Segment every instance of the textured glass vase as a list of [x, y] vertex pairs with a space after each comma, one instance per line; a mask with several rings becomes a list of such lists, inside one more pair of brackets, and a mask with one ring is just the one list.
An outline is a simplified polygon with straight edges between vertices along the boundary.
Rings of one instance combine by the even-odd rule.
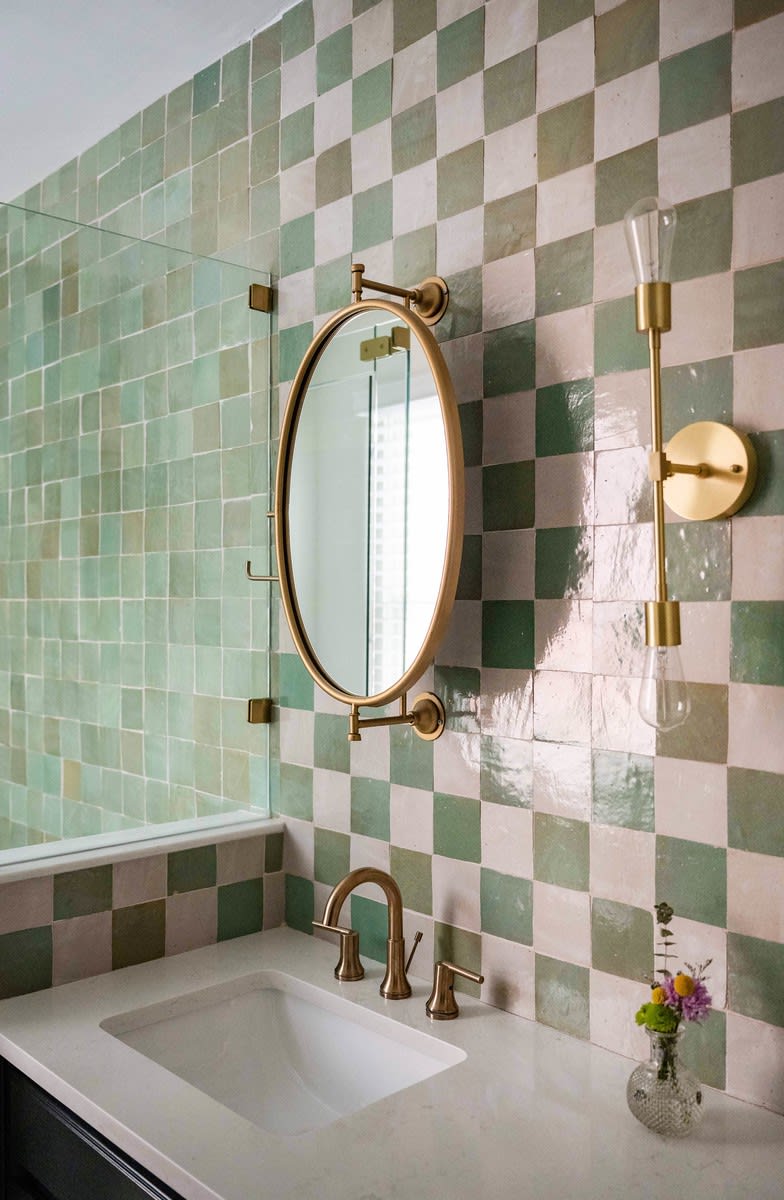
[[701, 1123], [703, 1115], [703, 1096], [701, 1084], [694, 1074], [682, 1064], [679, 1054], [679, 1041], [684, 1031], [682, 1027], [673, 1034], [662, 1034], [646, 1028], [650, 1040], [651, 1058], [637, 1066], [630, 1076], [627, 1087], [627, 1102], [632, 1113], [642, 1124], [665, 1137], [686, 1137]]

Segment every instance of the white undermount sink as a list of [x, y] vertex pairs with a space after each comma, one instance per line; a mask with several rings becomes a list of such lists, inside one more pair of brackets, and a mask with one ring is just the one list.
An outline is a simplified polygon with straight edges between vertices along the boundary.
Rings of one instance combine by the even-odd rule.
[[279, 971], [265, 970], [167, 1001], [113, 1016], [100, 1024], [104, 1030], [268, 1132], [287, 1136], [312, 1131], [465, 1060], [464, 1051]]

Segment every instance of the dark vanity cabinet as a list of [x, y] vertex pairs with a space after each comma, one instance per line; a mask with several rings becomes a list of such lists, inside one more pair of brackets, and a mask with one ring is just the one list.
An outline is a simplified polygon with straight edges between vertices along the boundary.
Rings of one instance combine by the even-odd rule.
[[177, 1194], [160, 1182], [16, 1069], [0, 1059], [0, 1159], [1, 1163], [0, 1200], [144, 1200], [183, 1200]]

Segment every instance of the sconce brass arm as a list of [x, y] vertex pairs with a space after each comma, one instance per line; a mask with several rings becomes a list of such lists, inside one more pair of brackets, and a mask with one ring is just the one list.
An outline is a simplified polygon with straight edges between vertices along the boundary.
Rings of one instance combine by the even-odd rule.
[[349, 717], [349, 726], [348, 741], [361, 741], [361, 730], [387, 726], [408, 725], [413, 727], [418, 736], [425, 740], [436, 740], [445, 728], [445, 711], [442, 701], [433, 693], [423, 693], [417, 696], [410, 712], [408, 711], [407, 694], [400, 696], [400, 715], [396, 716], [376, 718], [359, 718], [359, 705], [352, 704]]
[[407, 289], [364, 278], [364, 263], [355, 263], [351, 265], [352, 287], [352, 298], [354, 303], [361, 302], [363, 288], [402, 298], [405, 302], [406, 308], [415, 307], [418, 315], [428, 326], [438, 322], [447, 310], [449, 298], [449, 289], [444, 279], [436, 276], [428, 277], [415, 288]]

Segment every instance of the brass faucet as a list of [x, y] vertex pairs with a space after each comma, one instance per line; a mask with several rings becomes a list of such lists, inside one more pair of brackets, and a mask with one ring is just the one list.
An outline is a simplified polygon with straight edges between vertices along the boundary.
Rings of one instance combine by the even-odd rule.
[[405, 944], [403, 934], [403, 907], [400, 889], [390, 874], [372, 867], [363, 867], [351, 871], [334, 888], [326, 903], [322, 921], [313, 923], [315, 927], [341, 933], [341, 959], [334, 971], [337, 979], [344, 980], [362, 978], [357, 973], [357, 965], [362, 970], [355, 952], [349, 958], [346, 934], [356, 932], [343, 929], [337, 924], [343, 904], [352, 891], [364, 883], [377, 883], [386, 895], [388, 910], [388, 928], [386, 973], [380, 987], [380, 994], [387, 999], [402, 999], [411, 996], [411, 988], [405, 972], [411, 960], [405, 963]]

